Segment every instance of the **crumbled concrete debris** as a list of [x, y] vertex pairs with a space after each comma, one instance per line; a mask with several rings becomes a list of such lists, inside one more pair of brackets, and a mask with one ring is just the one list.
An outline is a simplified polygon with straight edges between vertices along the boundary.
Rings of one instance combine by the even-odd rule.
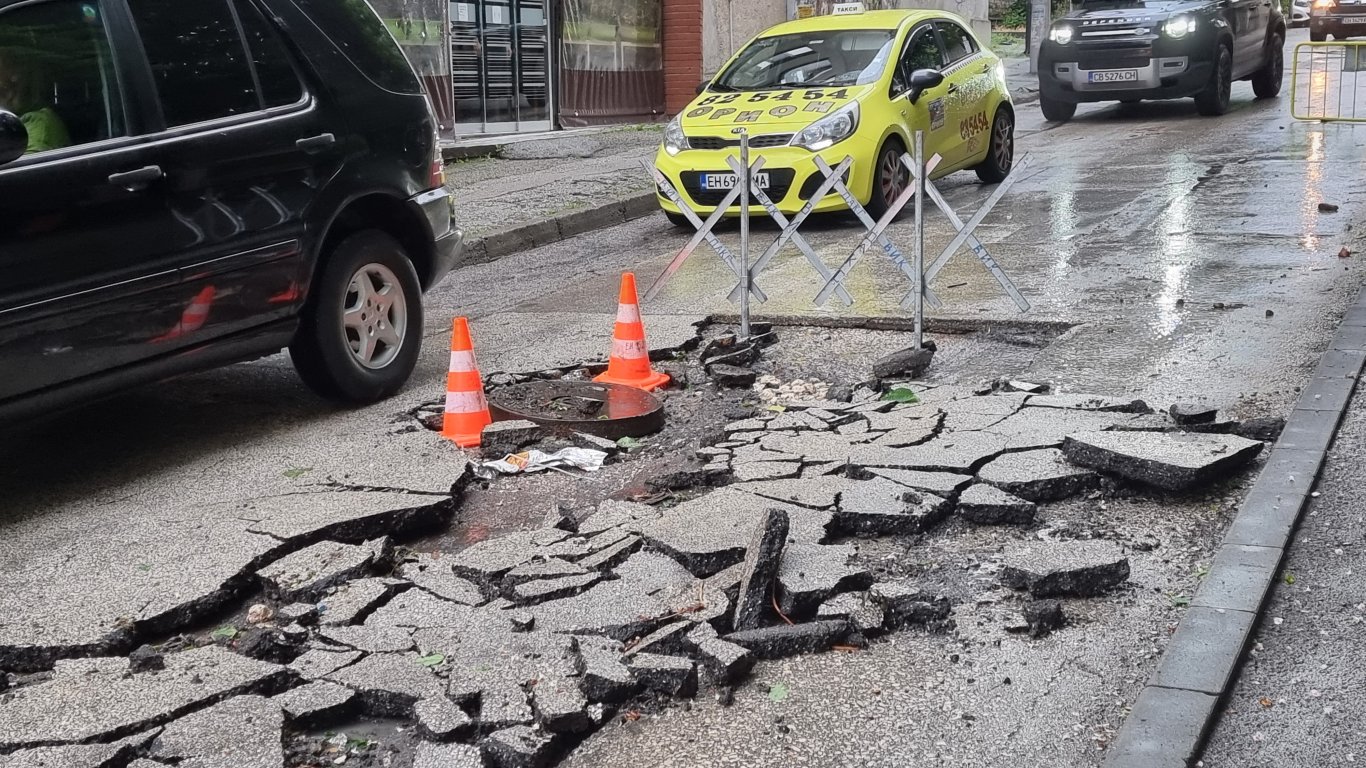
[[1206, 406], [1192, 403], [1175, 403], [1169, 409], [1169, 413], [1177, 425], [1203, 424], [1215, 422], [1218, 411], [1217, 407]]
[[714, 623], [731, 614], [732, 603], [726, 592], [702, 580], [689, 583], [669, 586], [656, 595], [662, 602], [666, 610], [665, 617], [679, 616], [690, 622], [697, 623]]
[[873, 600], [868, 592], [850, 592], [834, 596], [821, 605], [817, 612], [817, 620], [845, 618], [854, 630], [864, 635], [870, 635], [881, 631], [884, 625], [885, 617], [883, 609], [877, 601]]
[[843, 642], [848, 634], [850, 623], [845, 619], [830, 619], [797, 624], [785, 624], [731, 633], [722, 639], [748, 650], [758, 659], [773, 659], [828, 650], [832, 646]]
[[258, 696], [237, 696], [204, 710], [190, 714], [168, 725], [152, 743], [149, 753], [151, 758], [207, 768], [283, 768], [284, 758], [282, 735], [284, 721], [280, 706], [271, 700]]
[[1103, 411], [1142, 414], [1151, 413], [1152, 409], [1142, 400], [1132, 400], [1087, 394], [1054, 394], [1033, 396], [1027, 401], [1030, 407], [1080, 410]]
[[635, 692], [636, 681], [623, 659], [623, 646], [620, 642], [606, 638], [587, 636], [576, 637], [579, 654], [579, 683], [581, 691], [591, 701], [597, 702], [620, 703]]
[[249, 607], [246, 615], [246, 619], [249, 624], [261, 624], [271, 620], [274, 616], [274, 611], [267, 605], [258, 603]]
[[736, 604], [733, 628], [737, 630], [753, 629], [761, 625], [771, 609], [774, 583], [789, 530], [788, 515], [781, 509], [768, 509], [760, 517], [754, 528], [745, 556], [744, 570]]
[[130, 744], [110, 744], [72, 745], [36, 748], [23, 750], [6, 755], [0, 755], [0, 768], [112, 768], [123, 765], [133, 750]]
[[363, 654], [358, 651], [333, 651], [318, 649], [313, 649], [306, 652], [290, 663], [289, 668], [305, 680], [316, 680], [324, 677], [358, 660]]
[[735, 349], [738, 339], [735, 334], [724, 334], [708, 341], [699, 354], [699, 360], [704, 363], [719, 355], [726, 354]]
[[668, 695], [689, 698], [696, 694], [698, 679], [696, 665], [692, 660], [676, 656], [647, 653], [640, 653], [630, 658], [627, 663], [630, 670], [637, 681], [646, 689]]
[[424, 739], [434, 741], [450, 741], [467, 735], [475, 731], [475, 723], [473, 719], [443, 695], [420, 699], [413, 707], [413, 715], [416, 721], [418, 732]]
[[1036, 597], [1079, 596], [1084, 597], [1101, 595], [1127, 580], [1130, 573], [1130, 564], [1117, 545], [1111, 542], [1096, 540], [1028, 543], [1009, 548], [1003, 558], [998, 578], [1002, 584], [1013, 589], [1028, 591]]
[[757, 375], [754, 371], [734, 365], [717, 363], [708, 366], [708, 372], [720, 386], [739, 389], [750, 388], [755, 382]]
[[581, 432], [572, 432], [569, 437], [572, 446], [592, 450], [596, 450], [605, 453], [610, 457], [617, 455], [620, 451], [620, 447], [613, 440]]
[[1030, 501], [1025, 500], [990, 485], [979, 483], [970, 487], [961, 495], [958, 505], [958, 514], [965, 519], [981, 525], [1024, 525], [1033, 522], [1038, 506]]
[[1246, 420], [1235, 430], [1235, 434], [1246, 439], [1259, 440], [1264, 442], [1273, 443], [1278, 440], [1285, 426], [1285, 419], [1280, 417], [1256, 418]]
[[657, 654], [670, 654], [684, 652], [688, 646], [685, 639], [694, 626], [694, 621], [680, 620], [665, 625], [634, 641], [630, 645], [624, 652], [625, 657], [629, 658], [636, 655], [652, 653]]
[[349, 581], [338, 587], [320, 601], [320, 624], [325, 625], [346, 625], [360, 622], [379, 605], [399, 590], [408, 586], [408, 582], [394, 578], [377, 577]]
[[578, 565], [590, 571], [602, 571], [614, 568], [640, 548], [643, 540], [637, 535], [627, 535], [609, 546], [598, 551], [578, 561]]
[[128, 658], [129, 670], [135, 674], [145, 672], [161, 670], [165, 668], [165, 662], [164, 655], [154, 647], [147, 645], [143, 645], [133, 651]]
[[316, 624], [319, 614], [319, 607], [313, 603], [296, 602], [288, 604], [278, 609], [276, 613], [279, 621], [286, 624], [295, 623], [305, 626]]
[[582, 733], [594, 726], [587, 712], [589, 703], [579, 684], [572, 662], [562, 658], [556, 668], [543, 671], [530, 687], [531, 702], [538, 722], [542, 728], [554, 733]]
[[480, 447], [482, 456], [489, 459], [500, 459], [510, 454], [516, 453], [525, 447], [539, 441], [545, 437], [545, 432], [539, 425], [527, 420], [498, 421], [488, 425], [482, 429]]
[[973, 482], [972, 475], [943, 472], [925, 472], [921, 471], [883, 468], [870, 468], [866, 470], [873, 475], [884, 478], [916, 490], [924, 491], [946, 498], [953, 498], [965, 487]]
[[276, 561], [257, 572], [269, 596], [280, 602], [303, 601], [318, 597], [329, 588], [365, 574], [376, 559], [376, 553], [372, 544], [352, 545], [329, 541], [323, 541], [305, 548]]
[[885, 628], [896, 629], [907, 624], [918, 624], [934, 626], [947, 620], [952, 610], [951, 604], [946, 598], [927, 594], [918, 588], [910, 585], [893, 583], [879, 583], [873, 585], [869, 591], [869, 595], [885, 612]]
[[921, 493], [881, 477], [876, 477], [871, 480], [852, 484], [840, 497], [839, 508], [835, 516], [835, 524], [842, 530], [852, 534], [901, 535], [923, 532], [947, 516], [952, 507], [950, 502], [933, 494]]
[[443, 696], [445, 692], [442, 682], [421, 660], [416, 654], [381, 653], [368, 656], [358, 662], [328, 675], [325, 679], [355, 689], [359, 694], [363, 711], [372, 716], [413, 718], [413, 706], [420, 700]]
[[1129, 479], [1146, 483], [1168, 490], [1181, 490], [1218, 479], [1251, 461], [1264, 448], [1263, 443], [1229, 435], [1114, 432], [1087, 432], [1069, 436], [1062, 449], [1069, 460], [1076, 464], [1118, 474]]
[[238, 693], [269, 691], [282, 684], [286, 676], [283, 666], [257, 661], [214, 646], [209, 646], [165, 655], [165, 670], [138, 674], [131, 673], [126, 658], [94, 658], [57, 661], [50, 680], [7, 692], [0, 724], [0, 750], [11, 751], [24, 748], [90, 741], [145, 729], [208, 702]]
[[[672, 559], [652, 552], [637, 552], [615, 570], [616, 579], [600, 582], [581, 594], [533, 606], [526, 610], [535, 615], [538, 632], [605, 635], [624, 641], [639, 634], [659, 618], [673, 613], [659, 594], [671, 589], [678, 590], [694, 582], [692, 575]], [[457, 623], [443, 626], [463, 626]]]
[[511, 590], [510, 599], [520, 604], [533, 604], [575, 595], [583, 592], [601, 579], [601, 573], [592, 572], [585, 574], [523, 582], [518, 584]]
[[716, 684], [733, 684], [746, 674], [754, 664], [754, 656], [745, 648], [718, 637], [714, 628], [706, 624], [699, 624], [689, 633], [688, 640], [692, 643], [701, 657], [703, 666], [709, 680]]
[[399, 653], [410, 650], [415, 646], [410, 631], [398, 627], [376, 626], [340, 626], [322, 628], [319, 632], [320, 637], [334, 643], [369, 653]]
[[316, 681], [271, 697], [271, 701], [279, 706], [290, 723], [299, 728], [320, 728], [342, 721], [351, 715], [357, 703], [357, 694], [347, 687], [324, 681]]
[[1060, 449], [1049, 448], [1002, 455], [987, 464], [978, 472], [978, 477], [984, 482], [1027, 500], [1037, 502], [1061, 500], [1096, 487], [1101, 479], [1094, 471], [1078, 467], [1068, 462]]
[[532, 631], [535, 626], [535, 616], [529, 612], [523, 611], [509, 611], [508, 616], [511, 631], [517, 633], [524, 633]]
[[[757, 361], [760, 355], [760, 350], [758, 345], [748, 342], [744, 342], [723, 353], [714, 355], [705, 362], [704, 369], [714, 375], [714, 368], [723, 366], [745, 368]], [[744, 386], [751, 386], [752, 382]]]
[[478, 747], [465, 744], [435, 744], [428, 742], [422, 742], [417, 745], [411, 768], [484, 768], [485, 763]]
[[543, 768], [549, 764], [553, 748], [553, 741], [551, 737], [526, 726], [513, 726], [490, 734], [481, 743], [481, 750], [487, 764], [495, 768]]
[[727, 487], [669, 509], [657, 520], [643, 527], [642, 533], [648, 548], [664, 552], [698, 577], [706, 577], [742, 561], [755, 523], [767, 508], [780, 508], [788, 513], [791, 541], [816, 543], [824, 539], [833, 513], [787, 505]]
[[793, 544], [783, 551], [777, 577], [777, 600], [782, 613], [792, 619], [813, 615], [824, 600], [836, 591], [867, 586], [872, 577], [865, 568], [849, 565], [857, 550], [852, 544], [832, 545], [806, 544]]
[[239, 633], [230, 642], [230, 647], [242, 655], [259, 660], [280, 664], [289, 663], [303, 651], [302, 644], [307, 636], [287, 634], [281, 629], [271, 626], [264, 627], [251, 627]]
[[1057, 600], [1037, 600], [1031, 602], [1024, 607], [1022, 616], [1026, 630], [1032, 637], [1038, 638], [1043, 637], [1065, 625], [1065, 617], [1062, 604]]
[[895, 352], [881, 358], [874, 362], [872, 369], [873, 377], [881, 379], [903, 376], [914, 379], [922, 376], [931, 364], [935, 351], [927, 346], [919, 349], [909, 348]]

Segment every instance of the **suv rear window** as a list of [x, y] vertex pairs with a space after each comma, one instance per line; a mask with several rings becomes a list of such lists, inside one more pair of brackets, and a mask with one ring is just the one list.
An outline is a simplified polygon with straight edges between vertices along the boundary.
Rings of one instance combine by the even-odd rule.
[[392, 92], [408, 94], [420, 94], [422, 89], [409, 63], [388, 29], [365, 0], [295, 0], [297, 6], [308, 15], [348, 59], [375, 84]]

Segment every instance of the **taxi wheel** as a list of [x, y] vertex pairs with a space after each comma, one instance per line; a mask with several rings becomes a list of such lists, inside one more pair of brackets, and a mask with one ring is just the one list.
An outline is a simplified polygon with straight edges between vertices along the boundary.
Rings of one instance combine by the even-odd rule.
[[692, 224], [683, 214], [666, 211], [662, 211], [669, 222], [674, 227], [680, 229], [693, 229]]
[[1269, 44], [1269, 55], [1265, 66], [1254, 74], [1251, 81], [1256, 99], [1266, 99], [1276, 97], [1281, 89], [1283, 77], [1283, 41], [1279, 35], [1274, 35]]
[[1005, 179], [1013, 166], [1014, 152], [1014, 124], [1013, 117], [1007, 109], [999, 108], [993, 120], [990, 144], [986, 158], [974, 169], [980, 180], [989, 184], [999, 183]]
[[905, 150], [897, 139], [889, 139], [879, 152], [870, 200], [865, 208], [873, 219], [878, 220], [888, 211], [899, 196], [906, 190], [910, 183], [910, 172], [900, 160]]
[[1045, 119], [1051, 122], [1067, 122], [1074, 116], [1077, 104], [1053, 99], [1042, 95], [1039, 100], [1040, 107]]
[[1210, 80], [1205, 89], [1194, 97], [1198, 114], [1206, 116], [1218, 116], [1224, 114], [1229, 106], [1232, 82], [1231, 71], [1231, 56], [1228, 46], [1220, 44]]

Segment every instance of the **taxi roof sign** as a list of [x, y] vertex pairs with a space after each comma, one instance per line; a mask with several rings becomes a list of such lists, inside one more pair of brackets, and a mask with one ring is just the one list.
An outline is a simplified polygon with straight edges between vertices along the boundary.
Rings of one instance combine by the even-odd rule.
[[843, 3], [835, 3], [832, 8], [832, 15], [854, 15], [863, 13], [867, 10], [863, 2], [845, 2]]

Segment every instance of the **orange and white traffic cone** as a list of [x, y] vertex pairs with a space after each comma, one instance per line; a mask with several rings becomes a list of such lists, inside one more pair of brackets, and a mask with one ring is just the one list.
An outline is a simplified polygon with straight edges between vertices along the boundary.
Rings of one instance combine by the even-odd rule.
[[655, 371], [650, 367], [649, 353], [640, 312], [634, 273], [626, 272], [622, 277], [612, 350], [607, 371], [593, 379], [598, 382], [624, 385], [650, 391], [663, 387], [670, 381], [669, 375]]
[[153, 343], [172, 340], [189, 333], [197, 332], [206, 324], [217, 291], [213, 285], [208, 285], [203, 288], [191, 301], [184, 311], [178, 323], [171, 329], [164, 334], [152, 339]]
[[466, 317], [458, 317], [454, 321], [442, 435], [463, 448], [480, 446], [483, 428], [493, 422], [484, 393], [482, 379], [476, 364], [468, 323]]

